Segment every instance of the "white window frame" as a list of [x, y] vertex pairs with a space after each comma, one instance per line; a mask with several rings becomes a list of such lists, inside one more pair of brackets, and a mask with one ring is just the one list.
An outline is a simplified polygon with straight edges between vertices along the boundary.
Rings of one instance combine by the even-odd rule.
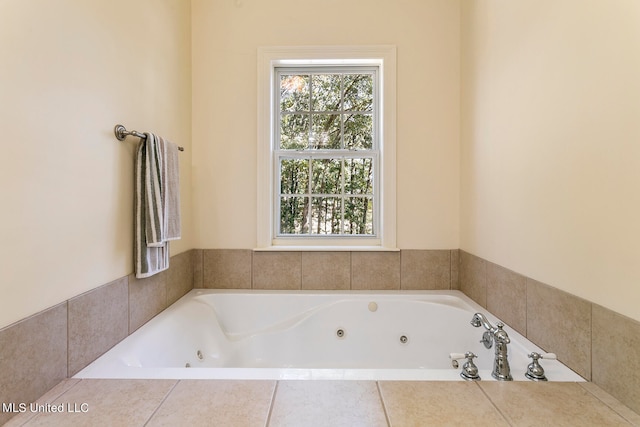
[[[381, 45], [383, 46], [325, 46], [303, 47], [266, 47], [258, 49], [258, 75], [257, 196], [257, 249], [264, 250], [274, 249], [279, 250], [293, 249], [300, 250], [396, 250], [396, 46]], [[351, 237], [341, 236], [336, 238], [307, 236], [277, 237], [275, 233], [274, 209], [275, 197], [278, 191], [274, 178], [275, 168], [273, 158], [273, 151], [276, 144], [274, 140], [274, 115], [278, 113], [274, 105], [274, 77], [276, 68], [281, 67], [304, 65], [361, 65], [378, 67], [378, 74], [381, 90], [379, 94], [379, 143], [380, 161], [378, 175], [379, 228], [376, 237], [363, 236]]]

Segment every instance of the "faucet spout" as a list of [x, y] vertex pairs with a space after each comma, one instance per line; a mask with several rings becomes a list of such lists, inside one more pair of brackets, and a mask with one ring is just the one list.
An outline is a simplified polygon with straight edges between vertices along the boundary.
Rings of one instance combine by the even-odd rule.
[[471, 323], [472, 326], [477, 327], [483, 326], [485, 329], [493, 333], [498, 329], [494, 327], [493, 327], [485, 316], [481, 313], [475, 313], [470, 323]]

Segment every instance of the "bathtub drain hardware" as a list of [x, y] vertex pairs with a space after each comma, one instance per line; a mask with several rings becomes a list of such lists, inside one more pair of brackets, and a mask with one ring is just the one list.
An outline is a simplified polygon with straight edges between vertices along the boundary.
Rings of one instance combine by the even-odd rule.
[[203, 359], [203, 355], [201, 351], [199, 349], [197, 352], [197, 356], [199, 360], [202, 360]]
[[340, 338], [344, 338], [345, 334], [345, 331], [342, 329], [337, 329], [336, 334], [337, 337]]
[[190, 363], [187, 362], [185, 365], [185, 368], [190, 368], [191, 367]]
[[404, 335], [403, 334], [400, 338], [400, 342], [403, 344], [409, 343], [408, 342], [408, 337]]

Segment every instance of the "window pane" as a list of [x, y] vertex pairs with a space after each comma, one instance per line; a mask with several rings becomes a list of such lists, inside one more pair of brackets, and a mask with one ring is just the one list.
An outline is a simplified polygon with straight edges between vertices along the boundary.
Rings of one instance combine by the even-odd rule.
[[315, 194], [341, 194], [341, 174], [342, 168], [340, 159], [316, 159], [312, 161], [312, 192]]
[[373, 141], [373, 123], [371, 115], [355, 114], [347, 116], [344, 126], [344, 140], [345, 148], [352, 149], [372, 149]]
[[345, 218], [344, 233], [354, 235], [352, 234], [369, 235], [373, 234], [373, 200], [369, 197], [364, 198], [350, 198], [345, 200]]
[[313, 110], [318, 112], [331, 111], [340, 111], [341, 83], [341, 75], [337, 74], [327, 74], [325, 75], [313, 75], [312, 80], [312, 89], [313, 99], [312, 104]]
[[312, 117], [312, 129], [310, 143], [310, 148], [315, 149], [341, 149], [340, 132], [340, 115], [332, 114], [314, 114]]
[[280, 174], [281, 188], [280, 190], [281, 194], [304, 194], [308, 192], [309, 164], [309, 159], [282, 159], [280, 165], [281, 169]]
[[345, 90], [344, 99], [344, 110], [369, 111], [373, 111], [373, 79], [372, 75], [362, 74], [358, 74], [354, 75], [344, 75], [344, 86]]
[[309, 197], [281, 197], [280, 204], [280, 234], [304, 234], [308, 233], [308, 221]]
[[309, 122], [309, 116], [306, 114], [285, 114], [281, 116], [280, 127], [280, 149], [304, 149], [308, 148]]
[[310, 79], [308, 75], [281, 75], [280, 80], [280, 105], [281, 111], [294, 112], [309, 111], [309, 103], [310, 99], [309, 84]]
[[358, 194], [369, 195], [373, 193], [373, 158], [362, 158], [360, 159], [345, 159], [345, 193], [350, 194]]
[[341, 199], [336, 197], [328, 197], [324, 198], [313, 198], [312, 209], [312, 223], [311, 234], [340, 234]]

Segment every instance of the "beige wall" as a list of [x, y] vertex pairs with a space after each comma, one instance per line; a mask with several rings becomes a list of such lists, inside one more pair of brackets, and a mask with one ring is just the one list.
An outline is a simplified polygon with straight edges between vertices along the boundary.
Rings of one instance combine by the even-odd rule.
[[640, 27], [640, 2], [632, 0], [522, 0], [515, 1], [476, 0], [462, 2], [462, 52], [461, 249], [634, 318], [640, 320]]
[[0, 327], [132, 272], [133, 161], [136, 137], [120, 144], [113, 135], [114, 124], [121, 122], [129, 128], [154, 131], [186, 147], [187, 151], [181, 154], [181, 180], [183, 223], [183, 240], [172, 243], [172, 253], [177, 254], [193, 247], [192, 234], [190, 180], [191, 130], [190, 7], [188, 0], [117, 0], [103, 1], [57, 0], [1, 0], [0, 5], [0, 171], [1, 198], [0, 225]]
[[194, 228], [198, 230], [195, 247], [204, 248], [252, 248], [256, 246], [257, 78], [257, 47], [292, 45], [397, 45], [397, 243], [400, 248], [447, 249], [459, 247], [459, 36], [460, 1], [444, 0], [377, 1], [367, 0], [332, 0], [317, 2], [294, 0], [194, 0], [192, 4], [193, 16], [193, 88], [194, 184]]

